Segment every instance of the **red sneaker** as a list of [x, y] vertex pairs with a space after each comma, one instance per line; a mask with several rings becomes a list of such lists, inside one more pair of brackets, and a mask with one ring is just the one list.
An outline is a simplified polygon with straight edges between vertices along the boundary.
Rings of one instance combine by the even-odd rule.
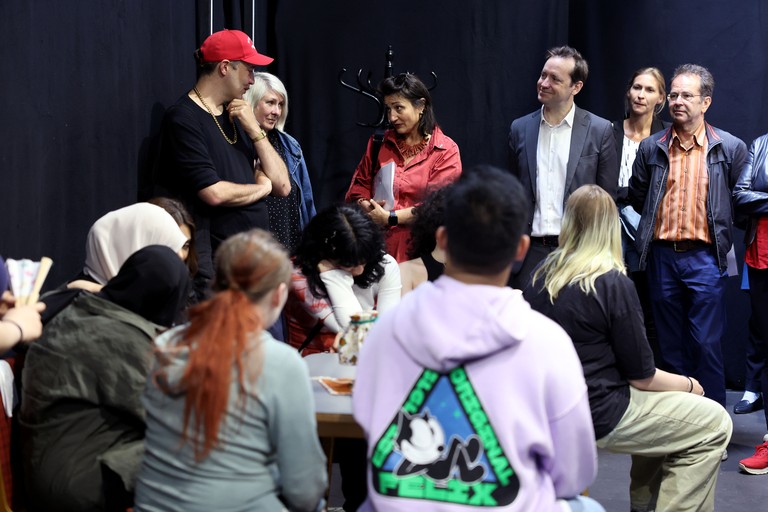
[[766, 440], [763, 444], [757, 446], [755, 454], [748, 458], [741, 460], [739, 464], [740, 469], [746, 473], [758, 475], [761, 474], [768, 474], [768, 439], [763, 438]]

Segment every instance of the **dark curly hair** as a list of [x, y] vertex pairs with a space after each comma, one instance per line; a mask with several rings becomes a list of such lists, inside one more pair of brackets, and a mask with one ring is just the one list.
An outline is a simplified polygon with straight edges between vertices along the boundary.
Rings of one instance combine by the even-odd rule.
[[294, 251], [294, 263], [306, 278], [310, 292], [317, 297], [327, 298], [327, 291], [319, 276], [318, 265], [322, 260], [328, 260], [340, 266], [351, 267], [364, 264], [364, 272], [354, 278], [355, 285], [366, 289], [381, 279], [384, 274], [384, 264], [385, 246], [382, 231], [357, 205], [344, 205], [329, 206], [310, 220], [304, 231], [300, 242]]
[[434, 250], [436, 245], [435, 234], [437, 228], [444, 224], [446, 203], [445, 205], [445, 199], [452, 185], [448, 185], [432, 191], [420, 205], [415, 208], [415, 217], [411, 226], [411, 230], [407, 255], [409, 259], [415, 259], [429, 254]]

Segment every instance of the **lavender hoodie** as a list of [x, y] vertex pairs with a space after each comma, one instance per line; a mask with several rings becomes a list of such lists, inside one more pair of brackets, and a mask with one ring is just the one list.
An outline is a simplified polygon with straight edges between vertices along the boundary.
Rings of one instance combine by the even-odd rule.
[[356, 421], [363, 427], [368, 441], [368, 499], [361, 510], [453, 511], [494, 507], [499, 510], [544, 512], [566, 510], [556, 499], [576, 496], [593, 481], [598, 467], [586, 386], [578, 357], [567, 334], [557, 324], [531, 309], [519, 290], [503, 287], [465, 284], [445, 275], [433, 283], [425, 283], [404, 297], [400, 305], [381, 316], [367, 338], [359, 360], [353, 395], [353, 408]]

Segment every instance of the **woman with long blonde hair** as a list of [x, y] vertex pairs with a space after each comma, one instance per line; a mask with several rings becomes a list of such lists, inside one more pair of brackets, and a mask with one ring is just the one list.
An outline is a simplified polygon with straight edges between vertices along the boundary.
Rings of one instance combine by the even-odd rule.
[[609, 194], [596, 185], [585, 185], [576, 190], [567, 201], [558, 248], [548, 256], [534, 273], [524, 295], [533, 308], [558, 322], [570, 336], [582, 363], [598, 447], [633, 456], [630, 495], [632, 510], [713, 510], [715, 485], [721, 458], [731, 436], [732, 424], [728, 413], [717, 403], [704, 397], [704, 390], [696, 379], [656, 369], [653, 354], [646, 338], [642, 311], [633, 283], [626, 273], [622, 257], [618, 209]]
[[312, 511], [321, 508], [326, 485], [325, 458], [318, 442], [311, 386], [307, 369], [295, 349], [273, 339], [266, 330], [278, 317], [286, 299], [292, 266], [283, 247], [266, 231], [254, 230], [230, 237], [219, 247], [215, 259], [214, 297], [189, 309], [189, 323], [166, 333], [157, 340], [156, 361], [143, 398], [147, 409], [146, 456], [138, 479], [135, 511], [181, 510], [187, 512], [217, 510], [281, 511], [285, 506], [291, 510]]
[[[620, 234], [620, 226], [612, 198], [599, 187], [593, 185], [580, 188], [567, 203], [571, 214], [564, 216], [559, 241], [559, 248], [552, 253], [534, 273], [533, 282], [542, 280], [552, 302], [556, 299], [561, 289], [570, 284], [577, 284], [584, 293], [595, 293], [595, 281], [602, 275], [613, 270], [621, 274], [626, 275], [622, 254]], [[614, 206], [613, 212], [609, 206]]]

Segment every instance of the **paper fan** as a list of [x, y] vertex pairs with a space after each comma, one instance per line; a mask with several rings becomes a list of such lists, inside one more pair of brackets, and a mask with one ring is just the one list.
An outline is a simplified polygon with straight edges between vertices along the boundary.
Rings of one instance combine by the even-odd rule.
[[41, 288], [53, 263], [49, 257], [44, 257], [38, 262], [28, 259], [17, 260], [9, 259], [5, 262], [10, 276], [12, 291], [15, 297], [17, 305], [33, 304], [37, 302]]

